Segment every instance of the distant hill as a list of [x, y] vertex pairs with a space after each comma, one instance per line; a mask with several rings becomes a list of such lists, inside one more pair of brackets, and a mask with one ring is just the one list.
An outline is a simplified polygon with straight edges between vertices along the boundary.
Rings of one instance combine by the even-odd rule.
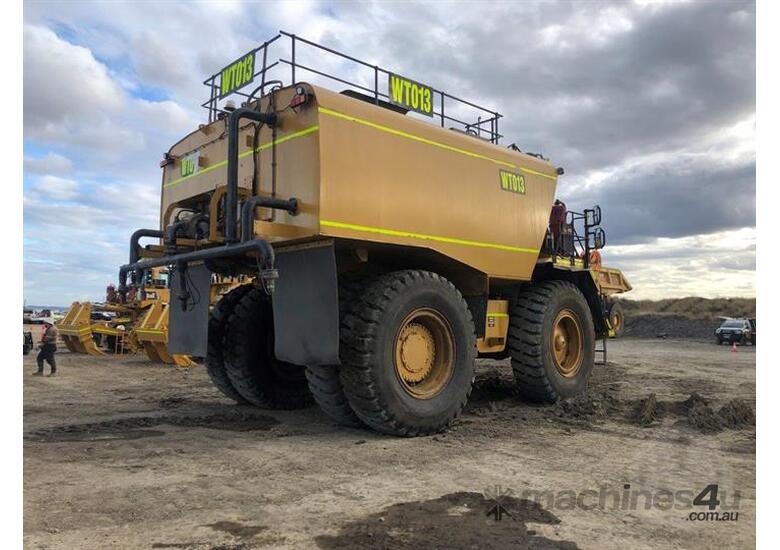
[[755, 298], [722, 298], [710, 299], [698, 297], [687, 297], [678, 299], [648, 300], [639, 300], [619, 299], [626, 316], [625, 335], [643, 338], [651, 338], [663, 335], [669, 337], [703, 339], [711, 339], [714, 331], [721, 323], [719, 316], [742, 318], [755, 318], [756, 304]]
[[650, 300], [639, 300], [621, 299], [620, 301], [627, 315], [655, 314], [678, 315], [694, 319], [714, 319], [719, 316], [738, 317], [755, 317], [756, 307], [756, 298], [718, 298], [712, 299], [697, 297], [687, 297], [676, 299]]

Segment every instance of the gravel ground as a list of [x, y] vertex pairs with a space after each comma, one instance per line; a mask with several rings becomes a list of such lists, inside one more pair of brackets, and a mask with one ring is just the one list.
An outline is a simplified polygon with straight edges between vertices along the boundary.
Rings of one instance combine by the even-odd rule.
[[[32, 378], [34, 354], [24, 358], [24, 527], [26, 548], [182, 548], [205, 549], [290, 548], [750, 548], [755, 545], [755, 351], [750, 345], [734, 351], [699, 341], [622, 339], [610, 342], [608, 365], [597, 367], [587, 395], [548, 408], [526, 404], [514, 394], [508, 362], [480, 361], [472, 399], [458, 423], [445, 434], [413, 439], [387, 437], [365, 430], [336, 427], [315, 408], [289, 412], [267, 411], [233, 405], [210, 386], [203, 368], [181, 369], [151, 364], [140, 356], [99, 358], [59, 353], [60, 377]], [[729, 507], [728, 521], [690, 521], [690, 512], [708, 512], [708, 506], [691, 506], [692, 497], [717, 483], [720, 519]]]

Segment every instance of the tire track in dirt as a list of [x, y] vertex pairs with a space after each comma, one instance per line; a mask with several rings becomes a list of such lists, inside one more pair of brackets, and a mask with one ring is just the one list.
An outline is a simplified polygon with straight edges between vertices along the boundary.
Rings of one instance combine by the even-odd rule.
[[92, 441], [96, 440], [117, 439], [125, 440], [164, 435], [163, 431], [148, 429], [163, 425], [187, 427], [197, 427], [233, 431], [266, 431], [279, 424], [278, 420], [270, 416], [258, 413], [250, 408], [236, 408], [210, 414], [196, 414], [192, 415], [168, 414], [128, 417], [90, 423], [70, 424], [35, 430], [25, 433], [24, 438], [29, 441], [42, 442]]

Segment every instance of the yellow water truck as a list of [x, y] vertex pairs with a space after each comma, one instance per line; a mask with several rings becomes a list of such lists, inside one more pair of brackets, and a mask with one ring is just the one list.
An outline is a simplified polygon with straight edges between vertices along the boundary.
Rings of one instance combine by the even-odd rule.
[[[284, 32], [207, 79], [209, 120], [172, 146], [162, 159], [160, 228], [138, 230], [131, 239], [130, 262], [120, 268], [120, 292], [126, 292], [144, 271], [164, 264], [172, 269], [168, 352], [204, 357], [212, 381], [221, 391], [238, 402], [273, 408], [295, 408], [314, 400], [334, 421], [407, 437], [445, 430], [460, 413], [470, 395], [477, 356], [510, 357], [519, 393], [529, 400], [551, 403], [584, 391], [595, 363], [596, 341], [613, 333], [610, 296], [631, 289], [621, 272], [593, 264], [593, 252], [605, 245], [600, 208], [571, 213], [551, 227], [551, 209], [562, 170], [540, 155], [500, 145], [499, 122], [501, 115], [421, 83]], [[312, 68], [296, 59], [305, 47], [368, 71], [369, 77], [353, 81]], [[211, 274], [255, 278], [226, 294], [212, 309], [207, 306]], [[273, 61], [272, 49], [282, 43], [292, 44], [292, 56]], [[270, 77], [279, 68], [290, 71], [287, 85]], [[349, 88], [338, 93], [319, 83], [329, 79]], [[479, 113], [471, 123], [461, 120], [468, 108]], [[306, 71], [313, 81], [297, 78]], [[141, 238], [155, 239], [141, 247]]]

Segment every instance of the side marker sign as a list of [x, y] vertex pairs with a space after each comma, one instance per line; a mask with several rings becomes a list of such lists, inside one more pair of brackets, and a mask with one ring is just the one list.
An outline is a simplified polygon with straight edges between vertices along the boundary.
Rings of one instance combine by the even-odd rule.
[[222, 70], [220, 76], [220, 92], [219, 97], [222, 98], [234, 91], [253, 81], [254, 75], [255, 53], [253, 52], [233, 62]]
[[182, 158], [180, 167], [181, 169], [181, 177], [186, 177], [191, 175], [195, 173], [198, 169], [200, 164], [199, 160], [199, 152], [197, 151], [186, 156]]
[[391, 103], [412, 111], [420, 113], [427, 116], [433, 116], [433, 89], [430, 87], [394, 74], [389, 74], [388, 80], [389, 88], [388, 95]]
[[525, 180], [523, 175], [503, 170], [499, 170], [500, 182], [500, 186], [502, 190], [508, 191], [524, 195], [526, 193]]

